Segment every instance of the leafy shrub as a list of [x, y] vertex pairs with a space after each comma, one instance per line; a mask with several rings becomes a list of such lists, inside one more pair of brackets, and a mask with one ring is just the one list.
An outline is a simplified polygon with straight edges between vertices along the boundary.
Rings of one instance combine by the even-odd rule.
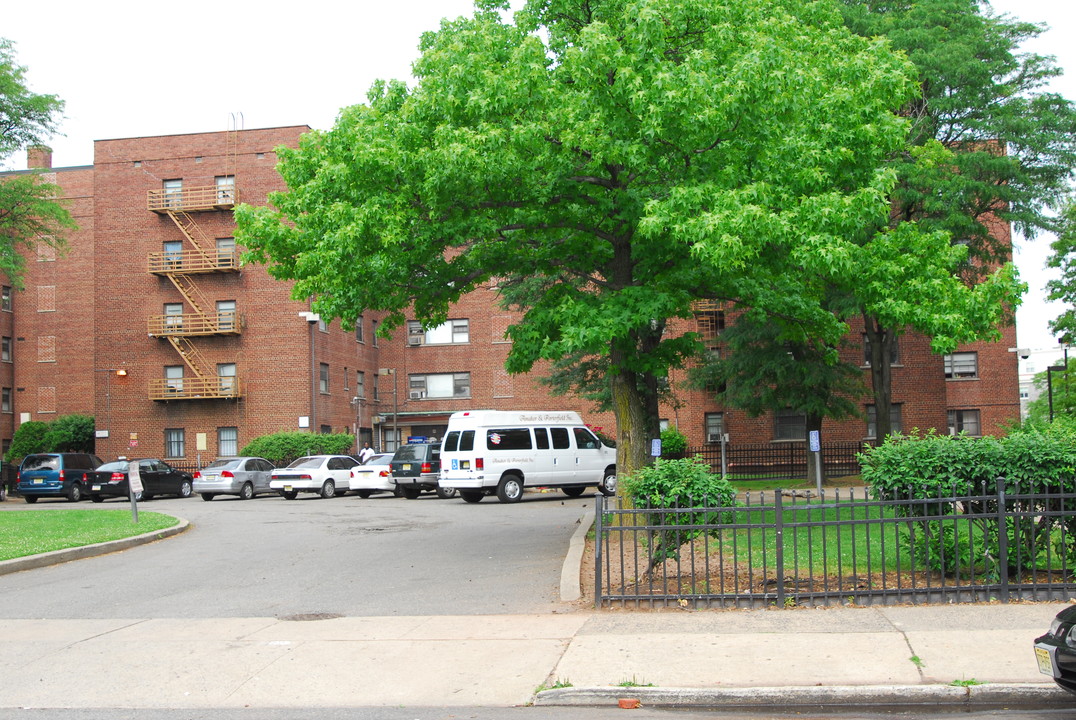
[[255, 438], [240, 451], [242, 455], [260, 456], [279, 466], [289, 463], [295, 459], [306, 455], [325, 454], [345, 454], [355, 443], [354, 435], [346, 434], [318, 434], [306, 432], [281, 432]]
[[730, 523], [733, 514], [717, 510], [735, 505], [736, 490], [725, 479], [711, 472], [710, 466], [698, 457], [668, 460], [658, 459], [654, 463], [623, 479], [624, 490], [637, 507], [656, 511], [644, 514], [647, 525], [656, 529], [650, 531], [651, 556], [647, 572], [668, 559], [679, 559], [679, 549], [703, 532], [697, 526]]
[[92, 452], [95, 444], [95, 423], [94, 418], [84, 415], [72, 414], [60, 417], [48, 424], [48, 428], [43, 441], [48, 452]]
[[661, 432], [660, 436], [662, 456], [672, 458], [681, 457], [686, 450], [688, 443], [688, 437], [672, 425]]
[[21, 424], [15, 432], [9, 450], [4, 456], [5, 461], [14, 464], [19, 464], [25, 456], [32, 454], [46, 451], [45, 439], [48, 429], [48, 423], [37, 421], [28, 421]]

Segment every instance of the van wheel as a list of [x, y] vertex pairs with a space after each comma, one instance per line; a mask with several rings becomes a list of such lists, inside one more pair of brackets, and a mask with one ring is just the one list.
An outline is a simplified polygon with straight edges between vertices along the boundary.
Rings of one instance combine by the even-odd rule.
[[436, 492], [437, 496], [442, 499], [450, 499], [456, 496], [457, 492], [456, 488], [447, 488], [438, 486]]
[[70, 502], [79, 502], [82, 498], [82, 485], [76, 481], [71, 486], [66, 496], [67, 500]]
[[501, 479], [497, 487], [497, 495], [499, 500], [503, 503], [513, 503], [521, 500], [523, 493], [523, 480], [518, 475], [512, 474], [506, 474]]
[[576, 498], [581, 496], [585, 490], [585, 486], [570, 486], [562, 488], [565, 495], [572, 498]]
[[24, 501], [29, 504], [33, 504], [37, 502], [39, 497], [35, 496], [24, 496]]
[[483, 497], [483, 493], [479, 491], [462, 490], [458, 492], [463, 500], [468, 503], [477, 503], [481, 501]]

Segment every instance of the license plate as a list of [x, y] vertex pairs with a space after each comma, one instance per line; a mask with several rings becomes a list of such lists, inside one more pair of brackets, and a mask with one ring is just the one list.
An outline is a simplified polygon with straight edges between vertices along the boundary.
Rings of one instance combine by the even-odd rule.
[[407, 463], [405, 463], [401, 465], [401, 469], [404, 470], [411, 470], [411, 464]]
[[1035, 651], [1038, 667], [1040, 672], [1051, 676], [1054, 676], [1053, 663], [1049, 652], [1046, 648], [1036, 647]]
[[206, 481], [215, 481], [218, 479], [218, 475], [205, 475], [204, 477]]
[[290, 492], [291, 490], [292, 492], [292, 486], [290, 485], [284, 485], [284, 491]]
[[469, 470], [470, 468], [470, 461], [468, 460], [464, 460], [460, 461], [460, 468], [463, 470]]
[[44, 480], [40, 478], [36, 478], [31, 482], [36, 485], [43, 484]]
[[99, 485], [92, 485], [91, 488], [94, 491], [99, 491], [101, 488], [101, 486]]

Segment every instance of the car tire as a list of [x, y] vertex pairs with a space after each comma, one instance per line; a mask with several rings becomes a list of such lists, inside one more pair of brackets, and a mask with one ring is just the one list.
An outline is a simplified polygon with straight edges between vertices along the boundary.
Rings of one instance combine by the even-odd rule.
[[512, 503], [519, 502], [522, 498], [524, 486], [522, 478], [516, 474], [508, 473], [503, 476], [497, 486], [497, 496], [501, 503]]
[[465, 502], [473, 504], [481, 501], [484, 496], [481, 491], [460, 490], [459, 492], [460, 496]]
[[140, 492], [135, 494], [134, 498], [136, 502], [149, 501], [153, 499], [153, 495], [144, 492]]
[[248, 482], [243, 485], [240, 491], [239, 495], [239, 499], [244, 500], [248, 500], [254, 497], [254, 492], [253, 485]]
[[91, 502], [96, 503], [101, 503], [105, 500], [104, 499], [103, 497], [99, 495], [95, 495], [91, 494], [90, 497]]
[[617, 488], [617, 476], [614, 468], [607, 468], [602, 481], [598, 486], [598, 490], [606, 497], [615, 496]]
[[203, 501], [212, 501], [214, 497], [214, 494], [210, 493], [200, 493], [200, 497], [201, 497]]
[[372, 490], [358, 490], [357, 493], [359, 497], [365, 499], [369, 498], [372, 494]]
[[28, 504], [33, 504], [37, 502], [39, 497], [35, 496], [24, 496], [24, 501]]
[[437, 496], [442, 499], [450, 499], [455, 497], [457, 493], [457, 488], [447, 488], [438, 486], [436, 490]]
[[404, 497], [404, 490], [398, 484], [394, 486], [393, 493], [393, 497], [400, 498]]
[[583, 494], [585, 490], [585, 486], [569, 486], [567, 487], [563, 487], [562, 490], [567, 497], [574, 498], [578, 498]]
[[81, 483], [77, 482], [73, 482], [66, 496], [67, 500], [70, 502], [77, 502], [81, 500], [83, 496], [82, 487]]
[[335, 497], [335, 483], [332, 479], [328, 479], [323, 484], [320, 490], [320, 497], [324, 499]]
[[185, 480], [181, 483], [178, 495], [182, 498], [189, 498], [193, 493], [193, 489], [191, 480]]
[[282, 491], [281, 494], [284, 499], [289, 500], [295, 500], [298, 496], [298, 491], [293, 490], [291, 491]]
[[411, 500], [419, 498], [421, 490], [417, 488], [403, 488], [402, 490], [403, 496], [407, 499]]

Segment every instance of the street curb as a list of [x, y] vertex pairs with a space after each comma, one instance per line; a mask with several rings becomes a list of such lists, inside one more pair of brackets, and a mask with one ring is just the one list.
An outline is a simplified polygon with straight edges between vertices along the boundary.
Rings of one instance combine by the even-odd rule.
[[578, 526], [569, 542], [569, 547], [562, 565], [560, 585], [560, 602], [574, 602], [582, 598], [581, 581], [580, 577], [582, 558], [586, 543], [586, 537], [594, 521], [594, 510], [585, 510], [583, 515], [578, 522]]
[[1073, 696], [1051, 684], [985, 684], [972, 686], [931, 685], [915, 686], [806, 686], [743, 688], [580, 687], [562, 688], [541, 691], [534, 696], [533, 704], [547, 706], [617, 706], [620, 699], [636, 699], [642, 706], [661, 707], [696, 707], [715, 708], [797, 706], [803, 707], [872, 706], [900, 707], [905, 706], [943, 705], [948, 707], [961, 706], [976, 709], [1016, 706], [1025, 707], [1073, 707]]
[[188, 530], [190, 523], [185, 519], [173, 516], [179, 521], [177, 525], [165, 529], [145, 533], [131, 537], [84, 546], [64, 549], [40, 554], [0, 561], [0, 575], [23, 571], [124, 550], [173, 536]]

